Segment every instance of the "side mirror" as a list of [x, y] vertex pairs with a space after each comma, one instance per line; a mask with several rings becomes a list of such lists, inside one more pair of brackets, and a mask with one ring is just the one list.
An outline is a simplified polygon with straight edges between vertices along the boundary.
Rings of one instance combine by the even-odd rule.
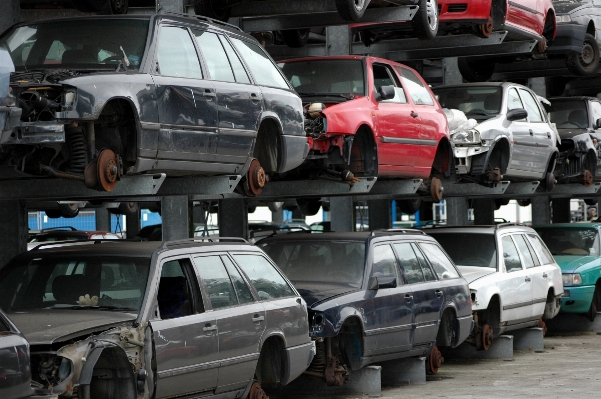
[[600, 118], [596, 120], [595, 123], [595, 129], [597, 129], [601, 128], [601, 118]]
[[382, 86], [378, 89], [378, 94], [380, 95], [376, 97], [377, 101], [381, 101], [393, 99], [395, 97], [396, 93], [394, 87], [395, 86]]
[[506, 116], [507, 120], [511, 121], [515, 121], [527, 118], [528, 114], [526, 110], [524, 109], [515, 109], [508, 111]]
[[387, 288], [396, 288], [397, 286], [396, 277], [378, 277], [372, 276], [369, 281], [369, 285], [368, 288], [370, 290], [375, 290]]

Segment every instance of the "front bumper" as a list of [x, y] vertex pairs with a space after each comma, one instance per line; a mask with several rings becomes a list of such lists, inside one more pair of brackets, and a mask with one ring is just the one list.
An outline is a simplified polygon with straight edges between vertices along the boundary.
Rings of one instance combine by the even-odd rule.
[[453, 145], [453, 150], [456, 162], [455, 165], [457, 174], [469, 174], [471, 171], [471, 158], [476, 155], [487, 152], [490, 147], [480, 146], [482, 145], [466, 146], [462, 146], [460, 147]]
[[457, 340], [454, 346], [455, 347], [464, 342], [468, 338], [472, 331], [474, 327], [474, 323], [473, 316], [471, 315], [457, 318], [458, 325], [458, 329]]
[[574, 23], [559, 23], [557, 26], [556, 37], [548, 48], [546, 53], [553, 55], [576, 53], [580, 53], [582, 49], [587, 27], [583, 25], [579, 25]]
[[316, 353], [315, 340], [305, 344], [292, 347], [285, 349], [285, 356], [288, 366], [281, 382], [283, 386], [287, 384], [298, 377], [309, 367]]
[[305, 136], [282, 135], [283, 144], [282, 147], [282, 155], [280, 164], [278, 168], [278, 173], [286, 172], [299, 166], [303, 163], [309, 152], [309, 145], [307, 141], [307, 137]]
[[564, 294], [561, 299], [561, 307], [560, 312], [569, 313], [586, 313], [590, 308], [595, 289], [595, 285], [591, 285], [587, 286], [568, 286], [564, 287]]

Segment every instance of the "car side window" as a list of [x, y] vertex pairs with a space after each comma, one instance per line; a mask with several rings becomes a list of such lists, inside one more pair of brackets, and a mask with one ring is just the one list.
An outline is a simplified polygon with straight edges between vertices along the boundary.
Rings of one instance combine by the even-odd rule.
[[411, 245], [419, 261], [423, 273], [426, 280], [427, 281], [433, 281], [437, 280], [437, 279], [432, 270], [428, 262], [421, 251], [416, 244], [412, 243]]
[[393, 71], [386, 66], [378, 64], [373, 64], [372, 70], [374, 82], [374, 89], [376, 93], [380, 87], [385, 86], [393, 86], [395, 91], [395, 97], [389, 100], [379, 101], [382, 103], [398, 103], [405, 104], [407, 103], [407, 99], [404, 91], [397, 79]]
[[524, 107], [516, 89], [515, 88], [511, 88], [508, 92], [507, 105], [507, 110], [509, 111], [515, 109], [524, 109]]
[[405, 68], [398, 67], [397, 70], [401, 76], [402, 81], [405, 87], [408, 91], [412, 99], [414, 104], [419, 105], [434, 105], [434, 101], [428, 90], [424, 85], [417, 75], [410, 70]]
[[514, 234], [513, 238], [521, 254], [524, 261], [524, 266], [527, 268], [531, 268], [535, 266], [534, 258], [533, 257], [523, 235], [519, 234]]
[[161, 75], [166, 76], [186, 78], [202, 79], [202, 74], [197, 53], [191, 38], [187, 29], [177, 27], [163, 26], [160, 31], [157, 47], [157, 54], [158, 70]]
[[238, 303], [232, 282], [221, 259], [217, 254], [212, 256], [207, 256], [195, 257], [194, 261], [197, 267], [199, 274], [202, 279], [213, 310], [237, 305]]
[[251, 291], [247, 284], [242, 277], [242, 276], [231, 260], [226, 256], [221, 256], [221, 258], [226, 267], [232, 281], [240, 304], [250, 303], [254, 301]]
[[258, 85], [289, 89], [289, 85], [276, 66], [266, 54], [261, 47], [255, 44], [240, 40], [235, 38], [231, 38], [234, 45], [245, 61]]
[[387, 244], [383, 245], [374, 246], [373, 253], [373, 258], [371, 276], [374, 277], [385, 277], [396, 278], [397, 285], [401, 285], [402, 282], [399, 280], [398, 267], [394, 253], [390, 245]]
[[[597, 101], [591, 101], [591, 107], [593, 118], [593, 123], [596, 123], [597, 120], [601, 118], [601, 103], [600, 103]], [[601, 3], [601, 0], [598, 1]]]
[[234, 259], [248, 278], [258, 293], [260, 300], [267, 300], [285, 297], [294, 296], [295, 294], [293, 290], [287, 282], [271, 263], [266, 258], [261, 255], [247, 254], [232, 254]]
[[432, 266], [439, 279], [447, 279], [456, 278], [460, 277], [459, 273], [447, 256], [438, 245], [430, 243], [420, 242], [419, 246], [422, 250]]
[[421, 266], [420, 265], [415, 253], [412, 248], [410, 243], [394, 243], [393, 245], [400, 263], [402, 270], [404, 270], [408, 285], [409, 284], [420, 283], [425, 281]]
[[548, 250], [546, 246], [538, 236], [534, 234], [528, 234], [528, 236], [532, 245], [540, 257], [541, 264], [550, 264], [555, 262], [551, 254]]
[[531, 93], [523, 89], [520, 89], [520, 94], [525, 104], [526, 109], [528, 113], [528, 118], [530, 122], [543, 122], [544, 120], [541, 114], [540, 109], [538, 105], [538, 101], [533, 97]]
[[230, 82], [235, 82], [234, 74], [225, 51], [217, 35], [216, 34], [204, 31], [193, 30], [194, 35], [204, 57], [211, 80]]
[[197, 281], [191, 265], [188, 259], [182, 259], [167, 261], [162, 265], [157, 300], [161, 319], [169, 319], [182, 317], [199, 313], [204, 311]]
[[510, 235], [502, 236], [502, 250], [505, 267], [507, 272], [511, 272], [516, 271], [523, 270], [521, 261], [519, 256], [518, 251]]
[[241, 83], [250, 83], [250, 79], [240, 59], [231, 45], [224, 36], [219, 36], [221, 43], [225, 49], [232, 68], [235, 76], [236, 82]]

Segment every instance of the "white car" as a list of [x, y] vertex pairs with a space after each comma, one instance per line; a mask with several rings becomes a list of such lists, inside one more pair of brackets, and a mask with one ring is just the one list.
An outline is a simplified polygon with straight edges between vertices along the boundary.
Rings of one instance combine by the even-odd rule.
[[494, 338], [505, 332], [535, 326], [544, 327], [544, 320], [553, 318], [559, 311], [563, 287], [561, 270], [536, 231], [528, 227], [511, 223], [504, 223], [499, 225], [487, 226], [446, 227], [428, 230], [428, 234], [434, 237], [449, 254], [468, 283], [470, 287], [475, 328], [472, 334], [477, 349], [488, 349]]

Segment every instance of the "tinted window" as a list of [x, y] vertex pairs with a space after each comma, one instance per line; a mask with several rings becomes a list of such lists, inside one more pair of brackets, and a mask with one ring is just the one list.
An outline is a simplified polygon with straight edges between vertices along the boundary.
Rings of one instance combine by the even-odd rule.
[[222, 35], [220, 38], [221, 42], [225, 49], [232, 68], [237, 82], [242, 83], [250, 83], [250, 80], [246, 71], [241, 61], [231, 45], [229, 43]]
[[197, 282], [190, 268], [188, 259], [168, 261], [162, 265], [157, 298], [161, 320], [181, 317], [191, 315], [202, 309], [194, 309], [194, 299], [199, 297], [197, 287]]
[[416, 244], [411, 244], [412, 247], [419, 261], [423, 273], [426, 280], [427, 281], [431, 281], [436, 280], [436, 276], [435, 276], [426, 259], [420, 249], [418, 248]]
[[194, 34], [197, 42], [201, 50], [208, 68], [209, 73], [212, 80], [232, 82], [235, 82], [234, 75], [227, 56], [217, 35], [209, 32], [199, 31], [194, 30]]
[[301, 95], [312, 93], [323, 93], [350, 94], [365, 95], [363, 64], [358, 60], [320, 60], [318, 61], [309, 61], [285, 63], [279, 64], [284, 74], [290, 81], [295, 90]]
[[399, 260], [402, 268], [404, 270], [407, 281], [410, 284], [423, 282], [425, 281], [421, 266], [412, 248], [410, 243], [396, 243], [392, 245], [396, 251]]
[[507, 272], [510, 272], [522, 270], [522, 265], [519, 256], [518, 251], [510, 235], [506, 236], [502, 237], [502, 244], [503, 256], [505, 267]]
[[507, 105], [508, 110], [519, 109], [524, 109], [524, 107], [521, 100], [518, 95], [517, 91], [515, 88], [511, 88], [508, 92], [508, 96]]
[[258, 45], [236, 39], [232, 39], [235, 46], [241, 54], [252, 73], [257, 84], [261, 85], [288, 89], [289, 87], [286, 81], [282, 76], [278, 69], [264, 52]]
[[434, 233], [430, 233], [446, 251], [456, 265], [465, 266], [475, 266], [496, 268], [497, 261], [496, 246], [494, 234], [452, 233]]
[[446, 279], [455, 278], [459, 277], [459, 274], [449, 259], [441, 249], [437, 245], [429, 243], [419, 243], [419, 245], [422, 250], [432, 266], [439, 279]]
[[587, 105], [586, 101], [578, 99], [572, 100], [563, 100], [553, 101], [549, 118], [552, 123], [555, 123], [557, 128], [585, 128], [589, 126], [588, 117]]
[[237, 254], [232, 256], [249, 279], [251, 283], [257, 291], [261, 300], [265, 300], [282, 297], [293, 296], [294, 292], [285, 280], [273, 266], [262, 255]]
[[233, 263], [227, 256], [222, 256], [222, 260], [225, 265], [228, 272], [232, 281], [240, 304], [249, 303], [254, 301], [250, 289]]
[[403, 68], [397, 67], [397, 71], [401, 74], [402, 80], [405, 87], [408, 91], [415, 105], [433, 105], [434, 102], [430, 94], [421, 81], [413, 72], [407, 69]]
[[497, 86], [465, 86], [461, 86], [446, 88], [434, 88], [433, 90], [443, 108], [458, 109], [464, 112], [468, 118], [485, 119], [500, 113], [502, 101], [502, 88]]
[[199, 62], [194, 45], [187, 30], [182, 28], [171, 27], [163, 26], [160, 31], [158, 42], [157, 57], [161, 75], [166, 76], [201, 79], [202, 75]]
[[374, 251], [372, 269], [372, 276], [377, 277], [392, 277], [397, 278], [397, 284], [400, 284], [397, 271], [398, 267], [397, 265], [395, 256], [390, 245], [380, 245], [375, 247], [374, 246]]
[[210, 300], [213, 309], [217, 309], [237, 305], [238, 303], [237, 298], [232, 283], [223, 263], [220, 256], [195, 257], [194, 259], [199, 274], [203, 280], [205, 288]]
[[531, 94], [531, 93], [523, 89], [520, 89], [520, 93], [524, 102], [526, 109], [528, 113], [528, 118], [530, 122], [543, 122], [544, 120], [540, 112], [540, 108], [538, 107], [537, 100]]
[[535, 266], [534, 260], [523, 235], [517, 234], [512, 236], [519, 250], [521, 255], [524, 262], [524, 266], [527, 268], [531, 268]]
[[[598, 234], [596, 229], [586, 228], [542, 228], [537, 230], [540, 237], [546, 245], [553, 255], [599, 255], [599, 243], [597, 238]], [[539, 249], [533, 239], [533, 245]]]

